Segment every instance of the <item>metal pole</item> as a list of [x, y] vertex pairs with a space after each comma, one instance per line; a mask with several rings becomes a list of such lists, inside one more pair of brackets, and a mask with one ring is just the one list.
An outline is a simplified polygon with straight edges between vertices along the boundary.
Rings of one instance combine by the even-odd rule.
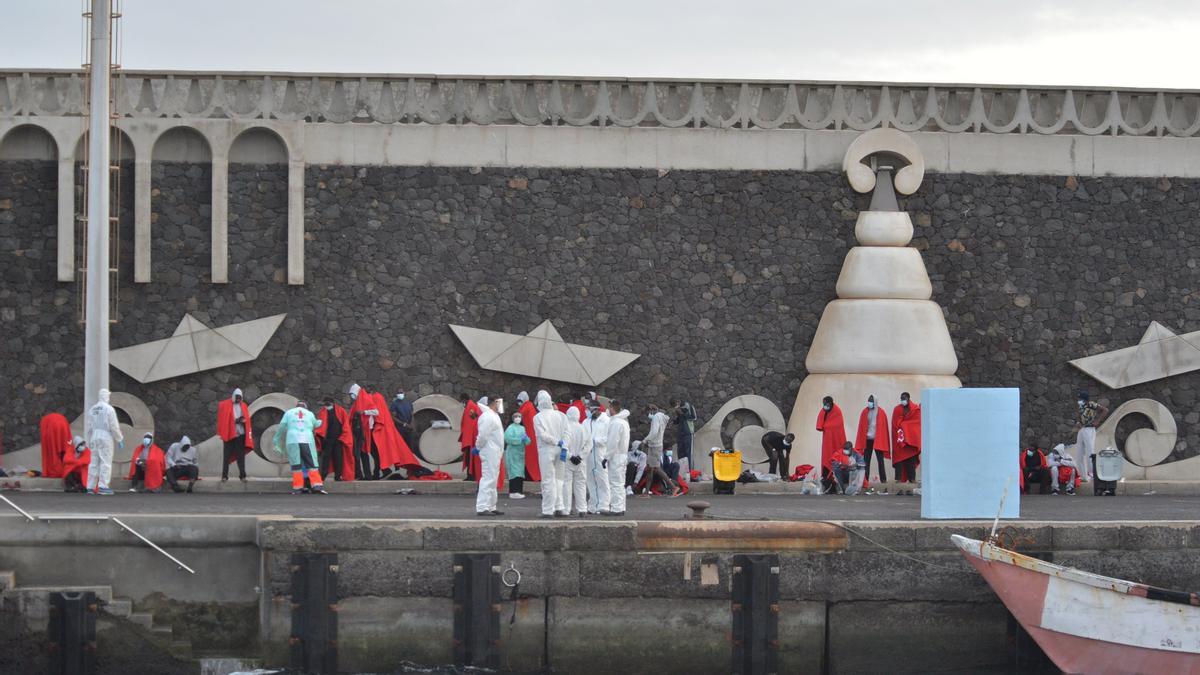
[[84, 406], [85, 412], [98, 401], [98, 391], [109, 386], [109, 259], [110, 215], [109, 196], [110, 132], [110, 50], [111, 0], [92, 0], [90, 47], [90, 127], [87, 219]]

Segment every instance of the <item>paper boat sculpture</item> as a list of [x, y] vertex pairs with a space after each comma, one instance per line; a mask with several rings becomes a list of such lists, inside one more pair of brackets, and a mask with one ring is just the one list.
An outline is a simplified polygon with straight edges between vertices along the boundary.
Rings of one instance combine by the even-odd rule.
[[142, 383], [147, 383], [255, 360], [280, 326], [287, 314], [281, 314], [211, 329], [189, 314], [186, 314], [171, 337], [110, 351], [110, 364]]
[[550, 380], [590, 385], [598, 385], [638, 358], [639, 354], [566, 343], [550, 321], [546, 320], [524, 336], [450, 324], [451, 329], [481, 367], [490, 370]]
[[1157, 322], [1151, 322], [1138, 345], [1072, 360], [1070, 364], [1111, 388], [1116, 389], [1152, 381], [1193, 371], [1200, 370], [1200, 331], [1179, 335]]

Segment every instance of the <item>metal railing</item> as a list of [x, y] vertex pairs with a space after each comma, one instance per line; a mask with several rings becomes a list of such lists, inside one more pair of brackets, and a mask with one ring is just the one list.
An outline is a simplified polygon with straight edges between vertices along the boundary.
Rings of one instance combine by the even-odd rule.
[[61, 521], [91, 521], [95, 522], [110, 521], [132, 534], [156, 551], [176, 564], [178, 568], [186, 571], [190, 574], [196, 574], [195, 570], [190, 567], [120, 519], [112, 515], [75, 515], [71, 514], [57, 515], [41, 515], [35, 516], [30, 514], [5, 496], [0, 495], [0, 499], [31, 522], [36, 521], [48, 522]]

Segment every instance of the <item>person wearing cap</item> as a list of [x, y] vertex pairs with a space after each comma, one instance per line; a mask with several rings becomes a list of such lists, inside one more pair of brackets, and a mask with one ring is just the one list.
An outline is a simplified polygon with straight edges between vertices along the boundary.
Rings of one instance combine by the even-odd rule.
[[88, 476], [88, 468], [91, 461], [91, 452], [82, 437], [76, 435], [72, 440], [62, 460], [63, 484], [65, 492], [87, 492]]
[[[277, 449], [285, 448], [292, 474], [292, 494], [308, 493], [321, 494], [329, 494], [324, 490], [322, 477], [318, 467], [316, 452], [316, 442], [312, 432], [322, 424], [309, 409], [306, 402], [298, 401], [295, 407], [284, 413], [276, 429], [273, 440]], [[305, 488], [305, 478], [309, 481], [310, 488]]]
[[254, 448], [252, 427], [248, 405], [244, 400], [241, 388], [235, 388], [230, 398], [219, 401], [217, 415], [217, 431], [224, 445], [221, 481], [228, 481], [229, 465], [236, 462], [240, 480], [246, 481], [245, 456]]
[[1080, 479], [1085, 482], [1091, 479], [1094, 475], [1095, 438], [1098, 427], [1109, 414], [1109, 410], [1104, 406], [1091, 400], [1087, 391], [1081, 390], [1078, 394], [1077, 403], [1078, 407], [1077, 418], [1077, 435], [1075, 447], [1077, 467], [1086, 467], [1080, 471]]

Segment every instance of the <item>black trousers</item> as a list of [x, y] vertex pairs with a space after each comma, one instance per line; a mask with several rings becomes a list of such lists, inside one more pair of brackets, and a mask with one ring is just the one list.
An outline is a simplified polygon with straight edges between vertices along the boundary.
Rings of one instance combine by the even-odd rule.
[[[379, 453], [372, 443], [373, 439], [368, 436], [371, 430], [359, 430], [355, 435], [355, 458], [356, 462], [355, 473], [357, 480], [375, 480], [380, 478]], [[371, 465], [374, 458], [374, 466]]]
[[322, 445], [320, 461], [320, 472], [323, 478], [328, 476], [331, 470], [337, 480], [341, 480], [343, 457], [343, 449], [340, 441], [334, 440], [326, 440]]
[[874, 453], [877, 459], [878, 470], [880, 483], [887, 483], [884, 458], [882, 451], [874, 451], [874, 443], [875, 439], [867, 439], [864, 451], [864, 458], [867, 471], [869, 475], [872, 453]]
[[1034, 485], [1040, 485], [1039, 493], [1044, 494], [1048, 492], [1051, 484], [1051, 477], [1048, 468], [1042, 467], [1036, 467], [1034, 468], [1022, 467], [1025, 488], [1023, 492], [1027, 494], [1031, 494]]
[[510, 479], [509, 480], [509, 492], [514, 494], [523, 492], [523, 485], [524, 477], [515, 477]]
[[197, 465], [189, 465], [187, 466], [177, 466], [166, 469], [166, 478], [173, 489], [178, 487], [177, 482], [180, 478], [185, 478], [191, 481], [197, 480], [199, 474]]
[[896, 482], [916, 482], [918, 461], [918, 457], [914, 456], [900, 462], [893, 464], [895, 475]]
[[224, 442], [224, 448], [222, 470], [222, 479], [227, 479], [228, 477], [230, 463], [236, 461], [239, 473], [239, 478], [246, 479], [245, 463], [246, 445], [246, 437], [244, 434], [228, 441]]
[[778, 474], [782, 478], [786, 479], [789, 475], [790, 450], [786, 449], [778, 450], [773, 447], [765, 447], [769, 460], [768, 473], [775, 473], [778, 467]]
[[144, 484], [145, 478], [145, 469], [144, 465], [135, 465], [132, 481], [132, 486], [135, 487], [140, 483]]
[[87, 490], [80, 478], [78, 472], [71, 472], [63, 477], [64, 490], [68, 492], [81, 492]]

